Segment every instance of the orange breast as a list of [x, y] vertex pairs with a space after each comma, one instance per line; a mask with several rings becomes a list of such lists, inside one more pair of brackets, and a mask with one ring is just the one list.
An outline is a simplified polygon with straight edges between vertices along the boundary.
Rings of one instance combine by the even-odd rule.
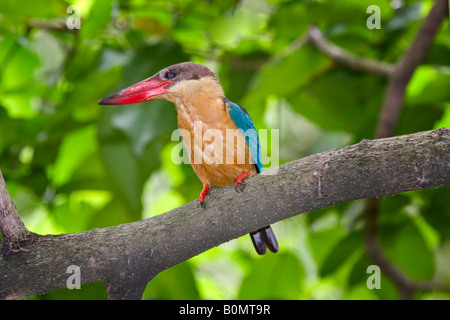
[[190, 162], [196, 174], [203, 183], [215, 187], [220, 187], [233, 184], [235, 179], [246, 170], [250, 176], [257, 174], [256, 166], [251, 159], [250, 151], [244, 137], [239, 131], [236, 126], [227, 113], [223, 105], [223, 101], [218, 101], [214, 100], [207, 103], [197, 101], [194, 109], [192, 102], [182, 101], [177, 101], [178, 113], [178, 124], [185, 148], [188, 154]]

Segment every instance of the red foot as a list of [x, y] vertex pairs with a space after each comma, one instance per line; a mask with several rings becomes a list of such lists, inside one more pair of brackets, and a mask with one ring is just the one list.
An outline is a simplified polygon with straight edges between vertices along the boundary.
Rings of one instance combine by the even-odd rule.
[[205, 208], [204, 200], [206, 195], [207, 195], [209, 190], [209, 186], [208, 184], [204, 184], [203, 187], [203, 189], [200, 194], [199, 199], [201, 207]]
[[249, 177], [249, 175], [248, 171], [244, 171], [243, 173], [239, 175], [239, 177], [235, 179], [235, 188], [236, 192], [239, 192], [238, 189], [239, 184], [245, 179], [248, 177]]

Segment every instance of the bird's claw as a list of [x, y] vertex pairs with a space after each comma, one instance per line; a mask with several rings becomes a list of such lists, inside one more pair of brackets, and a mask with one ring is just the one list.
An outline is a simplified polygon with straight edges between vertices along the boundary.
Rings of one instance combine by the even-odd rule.
[[238, 187], [240, 183], [241, 182], [238, 182], [236, 178], [234, 178], [235, 184], [235, 190], [237, 193], [241, 193], [240, 192], [238, 188]]
[[199, 199], [201, 207], [205, 209], [206, 208], [204, 200], [205, 198], [208, 194], [209, 190], [209, 186], [208, 184], [204, 184], [202, 192], [201, 191]]
[[239, 176], [239, 177], [234, 179], [235, 183], [235, 189], [237, 193], [241, 193], [240, 192], [238, 189], [239, 185], [242, 184], [243, 180], [249, 176], [248, 172], [246, 171], [245, 171], [240, 175]]

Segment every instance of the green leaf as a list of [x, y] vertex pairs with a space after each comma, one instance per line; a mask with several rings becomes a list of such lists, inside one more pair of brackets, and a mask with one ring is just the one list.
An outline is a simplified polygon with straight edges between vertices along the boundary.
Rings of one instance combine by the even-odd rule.
[[339, 224], [339, 218], [337, 213], [333, 209], [327, 208], [327, 211], [322, 211], [323, 213], [320, 218], [314, 219], [309, 228], [310, 232], [308, 234], [308, 241], [316, 264], [320, 266], [326, 258], [332, 249], [341, 239], [347, 235], [347, 234]]
[[[430, 104], [411, 107], [403, 108], [402, 113], [400, 116], [397, 126], [395, 134], [398, 135], [408, 134], [421, 131], [431, 130], [436, 122], [440, 120], [444, 112], [440, 106], [437, 106], [430, 103]], [[425, 108], [427, 111], [423, 112]]]
[[186, 261], [168, 269], [158, 274], [147, 286], [144, 292], [143, 297], [144, 300], [151, 299], [173, 299], [192, 300], [200, 298], [197, 286], [191, 264]]
[[24, 28], [27, 22], [31, 19], [38, 19], [53, 18], [58, 15], [62, 16], [65, 15], [65, 10], [67, 6], [65, 2], [58, 0], [24, 0], [19, 3], [14, 1], [0, 1], [0, 11], [2, 14], [2, 19], [0, 19], [0, 27], [4, 27], [7, 29], [16, 29]]
[[243, 105], [247, 106], [252, 105], [259, 105], [258, 108], [265, 104], [265, 100], [268, 95], [273, 94], [281, 97], [298, 92], [301, 87], [307, 83], [313, 77], [324, 71], [330, 65], [330, 60], [322, 55], [318, 54], [315, 48], [307, 45], [280, 59], [275, 59], [270, 63], [263, 67], [256, 79], [249, 94], [244, 98]]
[[13, 90], [28, 85], [28, 82], [33, 79], [34, 73], [40, 64], [39, 56], [30, 48], [28, 40], [23, 40], [20, 42], [16, 39], [7, 37], [7, 38], [0, 42], [0, 47], [4, 53], [2, 56], [1, 84], [3, 90]]
[[97, 129], [95, 125], [91, 125], [72, 132], [67, 135], [62, 142], [58, 153], [58, 157], [54, 165], [53, 174], [53, 181], [57, 187], [66, 183], [70, 180], [73, 173], [84, 161], [89, 156], [97, 149]]
[[111, 126], [116, 129], [126, 134], [131, 144], [133, 154], [140, 158], [142, 157], [149, 142], [153, 140], [160, 135], [166, 133], [170, 133], [176, 129], [175, 118], [175, 109], [173, 105], [167, 102], [157, 101], [153, 101], [150, 103], [144, 103], [137, 106], [126, 108], [119, 108], [117, 113], [114, 114], [111, 119]]
[[[213, 20], [211, 24], [208, 27], [208, 32], [210, 33], [212, 41], [222, 47], [236, 47], [243, 42], [244, 39], [254, 39], [258, 37], [264, 38], [264, 28], [266, 24], [267, 15], [262, 13], [256, 15], [254, 11], [246, 10], [241, 10], [232, 15], [224, 15]], [[250, 47], [254, 50], [254, 46]]]
[[[81, 284], [81, 289], [72, 289], [64, 288], [53, 291], [42, 295], [36, 295], [26, 299], [29, 300], [106, 300], [108, 297], [105, 286], [103, 282], [98, 281], [85, 284]], [[66, 274], [69, 278], [70, 273]], [[82, 278], [82, 272], [81, 275]]]
[[105, 205], [102, 209], [98, 210], [89, 216], [89, 221], [87, 221], [85, 226], [85, 230], [89, 230], [93, 228], [105, 228], [110, 227], [124, 223], [132, 222], [136, 220], [136, 216], [127, 208], [119, 198], [113, 198], [110, 202]]
[[57, 188], [57, 193], [64, 193], [68, 194], [74, 191], [81, 190], [111, 190], [111, 185], [107, 178], [108, 176], [103, 159], [102, 159], [99, 151], [97, 148], [96, 152], [86, 156], [83, 162], [75, 168], [69, 181], [60, 187]]
[[[89, 76], [91, 72], [95, 69], [97, 63], [99, 63], [99, 56], [101, 53], [101, 47], [94, 45], [89, 45], [81, 43], [73, 55], [67, 62], [67, 64], [64, 70], [65, 77], [68, 81], [72, 81], [76, 84], [83, 84], [87, 79], [83, 79], [83, 77]], [[111, 79], [102, 73], [99, 75], [103, 76], [103, 82], [105, 81], [110, 87], [113, 83], [108, 82]], [[102, 71], [110, 71], [106, 68], [98, 68]], [[120, 79], [114, 79], [117, 81]]]
[[[293, 95], [289, 100], [295, 109], [310, 120], [325, 129], [358, 133], [363, 130], [373, 131], [374, 124], [372, 119], [375, 117], [380, 101], [380, 93], [379, 80], [373, 77], [355, 73], [339, 68], [328, 73], [306, 85], [304, 89]], [[343, 94], [343, 92], [352, 92], [352, 94]], [[369, 95], [373, 99], [366, 99]], [[355, 118], [355, 114], [360, 115]]]
[[433, 277], [435, 263], [433, 253], [432, 253], [422, 235], [411, 220], [390, 237], [385, 236], [381, 238], [382, 245], [388, 258], [404, 272], [414, 280], [429, 280]]
[[139, 173], [139, 168], [129, 147], [126, 143], [118, 143], [110, 144], [102, 143], [100, 149], [108, 172], [114, 184], [114, 189], [119, 190], [117, 194], [126, 204], [131, 210], [137, 218], [140, 217], [141, 205], [141, 196], [144, 177]]
[[88, 223], [97, 213], [112, 197], [110, 193], [106, 191], [90, 190], [84, 190], [72, 192], [69, 196], [65, 197], [65, 201], [60, 203], [62, 196], [57, 196], [53, 210], [53, 216], [59, 227], [61, 227], [64, 233], [80, 232], [81, 231], [88, 230]]
[[345, 295], [342, 300], [375, 300], [379, 299], [377, 295], [376, 294], [376, 289], [372, 289], [372, 290], [368, 289], [366, 285], [364, 284], [359, 284], [358, 286], [354, 286], [348, 290], [347, 290]]
[[85, 121], [90, 120], [93, 118], [98, 118], [98, 116], [103, 109], [103, 107], [98, 105], [98, 101], [106, 94], [111, 87], [119, 81], [122, 74], [121, 68], [115, 67], [105, 71], [93, 71], [89, 73], [82, 79], [80, 79], [74, 83], [73, 89], [68, 93], [63, 105], [65, 110], [69, 110], [78, 121]]
[[373, 262], [369, 259], [365, 253], [362, 253], [359, 258], [355, 263], [349, 274], [348, 283], [349, 286], [354, 286], [362, 282], [362, 283], [366, 284], [366, 282], [370, 274], [367, 273], [367, 268], [371, 265], [373, 265]]
[[331, 250], [326, 257], [320, 268], [320, 276], [324, 277], [332, 273], [338, 269], [353, 253], [356, 249], [362, 245], [362, 232], [357, 231], [350, 234], [337, 243]]
[[407, 6], [398, 12], [386, 25], [387, 30], [392, 31], [392, 30], [401, 29], [405, 28], [413, 22], [420, 20], [421, 16], [420, 11], [422, 3], [417, 2]]
[[82, 38], [98, 38], [102, 34], [101, 32], [108, 24], [110, 22], [113, 8], [113, 0], [96, 0], [92, 7], [88, 18], [82, 21], [80, 31]]
[[424, 65], [426, 66], [421, 66], [415, 71], [409, 84], [408, 85], [406, 95], [406, 104], [409, 106], [417, 106], [435, 104], [450, 101], [450, 92], [447, 90], [450, 86], [450, 72], [448, 68], [440, 68]]
[[439, 234], [443, 240], [450, 240], [450, 208], [449, 204], [450, 194], [450, 187], [442, 187], [435, 190], [422, 190], [420, 195], [425, 200], [425, 204], [421, 212], [423, 217]]
[[303, 280], [303, 267], [297, 257], [288, 252], [280, 252], [275, 255], [271, 254], [266, 255], [255, 261], [251, 269], [244, 279], [239, 290], [238, 299], [295, 299], [299, 297], [301, 292], [301, 284]]
[[362, 253], [351, 269], [348, 279], [348, 283], [349, 287], [353, 289], [356, 288], [357, 292], [360, 293], [360, 296], [356, 295], [353, 293], [344, 299], [361, 299], [366, 296], [371, 299], [374, 299], [373, 295], [375, 295], [380, 299], [384, 300], [399, 299], [398, 291], [395, 285], [384, 275], [381, 269], [379, 282], [380, 288], [369, 289], [367, 286], [367, 280], [374, 273], [367, 273], [367, 269], [369, 266], [375, 264], [367, 257], [366, 253]]

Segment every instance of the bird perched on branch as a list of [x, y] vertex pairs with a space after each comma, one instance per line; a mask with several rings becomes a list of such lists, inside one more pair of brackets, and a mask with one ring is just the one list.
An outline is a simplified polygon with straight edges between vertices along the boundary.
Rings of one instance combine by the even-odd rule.
[[[172, 102], [177, 106], [178, 116], [178, 125], [184, 146], [187, 151], [190, 162], [196, 174], [203, 183], [203, 189], [198, 198], [203, 208], [210, 187], [221, 187], [234, 184], [237, 192], [239, 186], [245, 178], [255, 175], [263, 170], [259, 140], [255, 127], [247, 111], [239, 105], [228, 100], [225, 96], [217, 76], [209, 69], [202, 65], [190, 62], [183, 62], [165, 68], [148, 78], [99, 101], [100, 105], [108, 105], [129, 104], [158, 99]], [[258, 254], [265, 254], [267, 248], [274, 253], [280, 249], [270, 225], [250, 233], [251, 239]]]

